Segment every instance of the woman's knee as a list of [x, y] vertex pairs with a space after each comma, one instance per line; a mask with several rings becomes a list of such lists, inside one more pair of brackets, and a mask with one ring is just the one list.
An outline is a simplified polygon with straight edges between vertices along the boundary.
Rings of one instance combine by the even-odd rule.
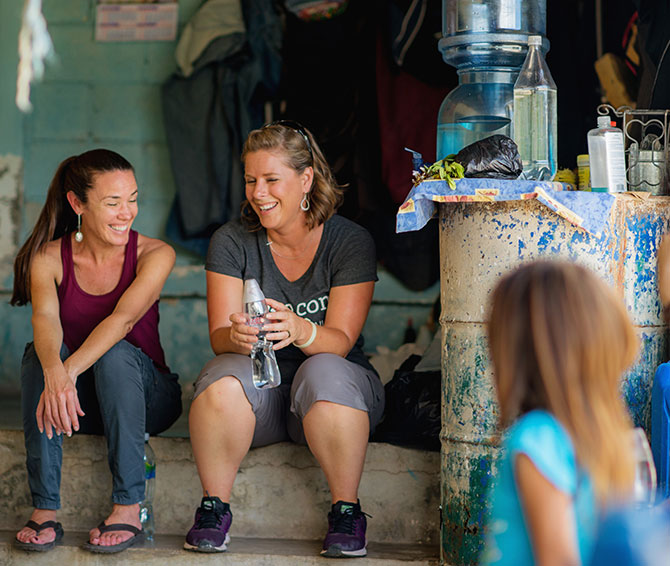
[[230, 407], [239, 407], [241, 403], [248, 405], [251, 411], [251, 406], [248, 401], [242, 385], [236, 377], [231, 375], [226, 375], [215, 381], [205, 388], [194, 400], [191, 406], [191, 415], [195, 410], [198, 414], [204, 411], [210, 411], [219, 412], [224, 411]]
[[97, 386], [105, 386], [106, 383], [115, 388], [121, 387], [129, 383], [133, 383], [137, 385], [141, 386], [142, 382], [142, 366], [143, 362], [140, 358], [140, 350], [125, 340], [122, 340], [113, 346], [94, 363], [92, 367], [95, 377]]
[[342, 357], [335, 354], [327, 353], [322, 353], [308, 357], [299, 367], [294, 377], [292, 389], [316, 387], [321, 381], [329, 379], [330, 371], [323, 371], [326, 366], [330, 368], [336, 366], [345, 361]]
[[[379, 394], [374, 386], [378, 380], [377, 376], [372, 376], [370, 371], [339, 356], [332, 354], [321, 354], [311, 357], [302, 365], [296, 374], [291, 391], [291, 411], [302, 420], [316, 403], [344, 406], [370, 413], [375, 411], [375, 406], [379, 404]], [[380, 393], [383, 397], [383, 387]]]

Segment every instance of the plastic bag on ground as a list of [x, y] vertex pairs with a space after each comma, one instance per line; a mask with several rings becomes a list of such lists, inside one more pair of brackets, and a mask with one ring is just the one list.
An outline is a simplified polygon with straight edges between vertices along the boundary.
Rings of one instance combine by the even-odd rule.
[[385, 386], [386, 405], [383, 420], [377, 427], [372, 437], [374, 442], [384, 442], [402, 446], [434, 451], [440, 451], [441, 407], [440, 395], [441, 385], [441, 371], [432, 371], [418, 372], [413, 370], [421, 359], [419, 355], [411, 354], [395, 373], [392, 379]]

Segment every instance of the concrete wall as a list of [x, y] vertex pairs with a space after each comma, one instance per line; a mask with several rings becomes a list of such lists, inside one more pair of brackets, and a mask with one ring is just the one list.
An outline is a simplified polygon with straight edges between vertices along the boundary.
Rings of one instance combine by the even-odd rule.
[[[20, 26], [22, 1], [0, 2], [0, 182], [0, 319], [0, 393], [17, 393], [21, 351], [31, 337], [30, 308], [12, 308], [7, 305], [12, 284], [11, 261], [33, 224], [42, 206], [49, 181], [59, 162], [69, 155], [95, 147], [106, 147], [120, 152], [135, 165], [140, 193], [140, 213], [135, 223], [136, 230], [151, 236], [164, 238], [166, 221], [175, 192], [164, 135], [159, 93], [160, 86], [175, 69], [174, 54], [176, 42], [99, 43], [94, 41], [95, 0], [43, 1], [43, 11], [56, 50], [56, 61], [47, 64], [44, 79], [31, 87], [32, 113], [22, 115], [14, 105], [18, 33]], [[178, 248], [177, 266], [163, 293], [161, 308], [161, 333], [169, 365], [180, 374], [187, 389], [210, 354], [207, 334], [204, 273], [201, 259]], [[364, 331], [368, 352], [374, 352], [377, 345], [399, 346], [408, 316], [418, 323], [424, 322], [439, 291], [438, 285], [422, 293], [410, 293], [388, 274], [381, 272], [375, 295], [374, 304]], [[199, 7], [201, 0], [179, 0], [180, 30]]]

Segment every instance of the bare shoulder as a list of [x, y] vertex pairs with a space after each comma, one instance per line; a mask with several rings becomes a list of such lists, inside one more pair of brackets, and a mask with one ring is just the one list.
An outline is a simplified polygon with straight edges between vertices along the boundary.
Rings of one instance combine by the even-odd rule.
[[138, 234], [137, 255], [138, 263], [142, 263], [148, 261], [154, 262], [155, 261], [164, 262], [173, 267], [176, 257], [174, 249], [167, 243], [159, 239], [153, 238]]
[[31, 271], [37, 271], [43, 274], [58, 276], [62, 272], [61, 251], [61, 237], [56, 240], [50, 241], [39, 250], [33, 257], [31, 265]]

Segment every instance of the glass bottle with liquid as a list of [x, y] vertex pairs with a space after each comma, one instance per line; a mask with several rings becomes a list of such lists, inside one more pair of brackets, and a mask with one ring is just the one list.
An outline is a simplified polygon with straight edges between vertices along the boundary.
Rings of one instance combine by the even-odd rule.
[[511, 135], [513, 89], [516, 72], [511, 68], [462, 68], [458, 70], [459, 85], [448, 94], [442, 103], [438, 116], [436, 158], [441, 159], [451, 154], [457, 153], [465, 146], [495, 134]]
[[543, 36], [531, 35], [528, 39], [528, 53], [514, 86], [514, 119], [513, 138], [517, 145], [523, 165], [522, 179], [551, 181], [557, 172], [557, 89], [541, 50]]

